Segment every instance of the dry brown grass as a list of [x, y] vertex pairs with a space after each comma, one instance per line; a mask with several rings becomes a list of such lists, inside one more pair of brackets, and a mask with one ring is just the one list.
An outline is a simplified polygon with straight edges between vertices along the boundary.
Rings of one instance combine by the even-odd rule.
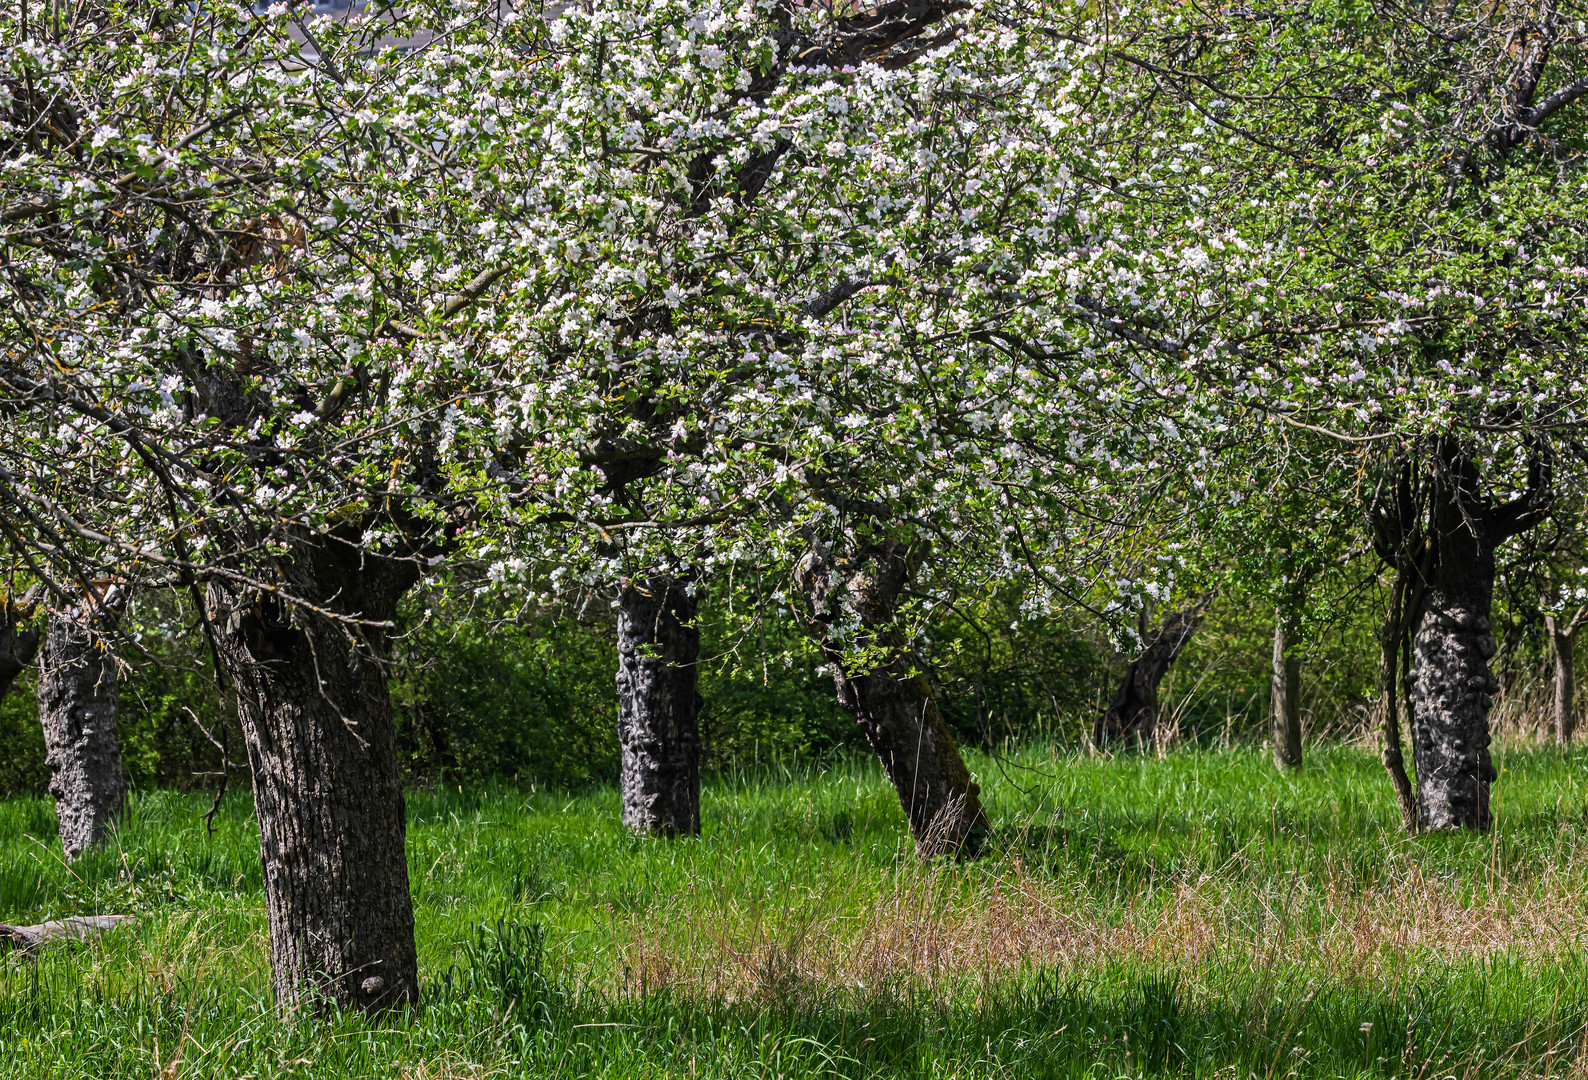
[[1259, 904], [1239, 899], [1229, 880], [1208, 875], [1167, 889], [1104, 902], [1033, 872], [1016, 858], [988, 870], [974, 889], [955, 888], [943, 873], [918, 867], [897, 869], [876, 898], [845, 911], [816, 896], [792, 897], [776, 912], [746, 912], [685, 896], [672, 908], [624, 917], [615, 928], [620, 945], [620, 989], [644, 993], [669, 988], [733, 1000], [783, 1000], [803, 992], [887, 990], [935, 995], [998, 984], [1035, 969], [1071, 974], [1099, 964], [1133, 962], [1154, 970], [1186, 970], [1210, 962], [1248, 963], [1263, 969], [1303, 966], [1344, 982], [1403, 977], [1412, 967], [1496, 954], [1540, 960], [1588, 946], [1588, 913], [1575, 880], [1550, 871], [1523, 884], [1499, 882], [1473, 900], [1470, 885], [1430, 876], [1410, 860], [1398, 880], [1365, 889], [1341, 882], [1265, 894]]

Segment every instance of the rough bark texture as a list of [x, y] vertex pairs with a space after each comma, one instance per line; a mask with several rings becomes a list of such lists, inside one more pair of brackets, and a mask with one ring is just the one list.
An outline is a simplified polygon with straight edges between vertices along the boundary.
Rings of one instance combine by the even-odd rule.
[[1409, 699], [1417, 779], [1418, 824], [1421, 829], [1487, 828], [1490, 822], [1489, 786], [1496, 777], [1489, 751], [1488, 709], [1499, 686], [1487, 663], [1496, 650], [1490, 624], [1496, 549], [1500, 543], [1540, 519], [1547, 508], [1547, 478], [1535, 464], [1525, 495], [1503, 506], [1487, 506], [1480, 495], [1477, 465], [1458, 444], [1449, 441], [1438, 448], [1440, 465], [1430, 518], [1430, 558], [1418, 603], [1413, 607]]
[[1487, 828], [1490, 822], [1489, 788], [1496, 775], [1490, 757], [1487, 715], [1492, 695], [1500, 689], [1486, 662], [1496, 649], [1489, 629], [1495, 563], [1493, 546], [1464, 528], [1453, 528], [1442, 537], [1433, 573], [1419, 610], [1412, 641], [1413, 656], [1410, 700], [1417, 781], [1418, 818], [1421, 829]]
[[1574, 657], [1575, 635], [1584, 612], [1579, 612], [1578, 617], [1566, 622], [1546, 613], [1545, 621], [1552, 645], [1554, 664], [1553, 726], [1557, 744], [1562, 747], [1569, 746], [1575, 730], [1575, 664]]
[[618, 732], [621, 749], [621, 787], [624, 824], [636, 831], [659, 836], [698, 835], [700, 830], [699, 789], [698, 679], [699, 633], [693, 625], [695, 602], [682, 582], [673, 578], [657, 578], [625, 588], [620, 599], [618, 631]]
[[110, 589], [100, 598], [79, 599], [69, 607], [53, 608], [47, 612], [45, 639], [39, 654], [38, 707], [51, 775], [49, 790], [54, 799], [63, 849], [68, 861], [107, 838], [125, 804], [128, 786], [119, 737], [117, 665], [108, 639], [125, 597], [119, 589]]
[[[235, 684], [251, 770], [259, 829], [275, 993], [280, 1004], [326, 1000], [370, 1010], [418, 1000], [413, 916], [404, 848], [405, 818], [386, 675], [379, 661], [386, 653], [384, 630], [333, 619], [221, 581], [211, 581], [206, 600], [223, 665]], [[418, 576], [412, 565], [365, 554], [349, 543], [305, 540], [292, 561], [282, 566], [283, 591], [339, 615], [375, 622], [390, 621], [400, 597]]]
[[1272, 697], [1273, 719], [1273, 747], [1276, 766], [1282, 769], [1298, 768], [1302, 763], [1303, 758], [1300, 710], [1300, 660], [1288, 654], [1285, 631], [1282, 624], [1276, 626], [1274, 635]]
[[19, 606], [7, 597], [0, 600], [0, 699], [4, 698], [17, 677], [39, 652], [41, 636], [36, 628], [31, 625], [29, 605]]
[[1153, 741], [1159, 715], [1158, 688], [1179, 653], [1201, 622], [1212, 600], [1212, 594], [1207, 594], [1183, 611], [1169, 612], [1158, 632], [1151, 637], [1142, 653], [1131, 662], [1107, 710], [1094, 722], [1093, 743], [1100, 745], [1113, 740], [1133, 738], [1149, 744]]
[[[959, 754], [926, 678], [917, 671], [903, 638], [891, 623], [895, 605], [911, 571], [904, 546], [890, 542], [868, 547], [851, 559], [839, 561], [820, 551], [807, 556], [796, 573], [797, 584], [809, 605], [810, 628], [834, 676], [840, 704], [855, 717], [897, 791], [921, 858], [972, 852], [987, 826], [977, 787]], [[861, 670], [846, 642], [869, 650], [871, 663]]]

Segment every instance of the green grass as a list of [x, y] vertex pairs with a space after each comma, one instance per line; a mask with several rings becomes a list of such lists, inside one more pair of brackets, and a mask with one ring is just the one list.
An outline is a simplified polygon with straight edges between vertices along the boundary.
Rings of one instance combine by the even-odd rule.
[[1044, 750], [973, 762], [998, 828], [987, 856], [974, 864], [921, 866], [911, 858], [893, 793], [870, 766], [732, 776], [706, 785], [702, 839], [665, 844], [624, 835], [611, 789], [573, 796], [491, 788], [410, 793], [409, 851], [426, 1005], [413, 1016], [282, 1018], [270, 1009], [256, 835], [245, 797], [227, 801], [211, 839], [197, 819], [208, 800], [153, 791], [139, 797], [114, 849], [63, 866], [48, 803], [32, 798], [0, 802], [0, 922], [28, 922], [75, 913], [137, 912], [141, 920], [88, 944], [0, 962], [0, 1077], [743, 1076], [1119, 1077], [1140, 1075], [1473, 1077], [1583, 1074], [1588, 1003], [1584, 756], [1521, 748], [1500, 755], [1493, 835], [1400, 838], [1387, 782], [1371, 754], [1340, 747], [1315, 751], [1299, 776], [1277, 776], [1263, 754], [1249, 749], [1099, 760]]

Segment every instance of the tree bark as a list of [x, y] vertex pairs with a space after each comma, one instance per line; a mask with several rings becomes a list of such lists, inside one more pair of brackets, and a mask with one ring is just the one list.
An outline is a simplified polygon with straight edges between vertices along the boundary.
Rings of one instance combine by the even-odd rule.
[[1412, 633], [1412, 679], [1410, 696], [1420, 828], [1433, 830], [1457, 828], [1486, 829], [1490, 823], [1489, 788], [1496, 775], [1490, 756], [1487, 713], [1498, 684], [1486, 664], [1495, 649], [1490, 627], [1494, 563], [1493, 547], [1464, 529], [1446, 533]]
[[1490, 826], [1489, 789], [1496, 776], [1489, 753], [1488, 711], [1499, 686], [1487, 663], [1496, 650], [1490, 623], [1497, 546], [1542, 519], [1549, 506], [1548, 472], [1536, 461], [1530, 470], [1528, 492], [1502, 507], [1486, 505], [1479, 493], [1479, 471], [1472, 457], [1454, 440], [1443, 440], [1438, 448], [1438, 464], [1430, 521], [1431, 559], [1418, 603], [1413, 607], [1409, 700], [1417, 780], [1418, 826], [1428, 830], [1463, 828], [1482, 830]]
[[16, 679], [28, 664], [33, 662], [40, 648], [41, 636], [37, 629], [29, 625], [31, 604], [18, 605], [9, 596], [0, 600], [0, 699], [3, 699]]
[[[909, 553], [903, 544], [890, 541], [868, 546], [851, 559], [837, 560], [819, 549], [806, 557], [796, 571], [796, 583], [809, 607], [809, 628], [833, 674], [840, 704], [854, 716], [896, 789], [920, 857], [973, 853], [988, 825], [979, 797], [979, 790], [957, 749], [925, 677], [919, 673], [902, 634], [892, 624], [897, 599], [910, 578]], [[857, 652], [868, 653], [866, 665], [856, 661]]]
[[118, 731], [118, 671], [109, 638], [126, 596], [122, 590], [113, 587], [99, 597], [79, 597], [69, 606], [47, 611], [45, 639], [39, 653], [38, 707], [51, 775], [49, 790], [54, 799], [63, 849], [69, 861], [107, 838], [126, 803], [128, 784]]
[[660, 836], [696, 835], [700, 834], [698, 696], [699, 632], [693, 625], [695, 602], [682, 581], [666, 576], [625, 587], [619, 600], [617, 689], [619, 700], [618, 732], [621, 749], [621, 788], [624, 824], [637, 832]]
[[1272, 697], [1273, 719], [1273, 747], [1276, 766], [1281, 769], [1300, 768], [1303, 759], [1302, 736], [1300, 713], [1300, 659], [1288, 654], [1283, 623], [1276, 623], [1274, 635]]
[[1575, 665], [1574, 656], [1575, 634], [1579, 626], [1578, 618], [1564, 623], [1549, 613], [1544, 616], [1554, 655], [1554, 680], [1553, 725], [1557, 745], [1564, 748], [1570, 745], [1575, 727], [1574, 701], [1575, 691]]
[[223, 667], [234, 682], [251, 770], [261, 849], [274, 985], [278, 1004], [330, 1002], [371, 1010], [417, 1001], [419, 993], [412, 907], [405, 854], [405, 813], [386, 676], [386, 628], [402, 595], [418, 577], [414, 564], [368, 554], [349, 542], [323, 538], [302, 541], [290, 562], [281, 563], [282, 592], [320, 608], [324, 615], [285, 601], [277, 593], [245, 590], [224, 579], [211, 580], [206, 601]]
[[1152, 744], [1160, 711], [1157, 695], [1160, 684], [1180, 652], [1205, 616], [1214, 594], [1209, 593], [1199, 597], [1188, 609], [1168, 613], [1158, 632], [1151, 637], [1142, 653], [1131, 662], [1107, 710], [1094, 722], [1093, 739], [1095, 745], [1126, 738], [1135, 738], [1145, 744]]

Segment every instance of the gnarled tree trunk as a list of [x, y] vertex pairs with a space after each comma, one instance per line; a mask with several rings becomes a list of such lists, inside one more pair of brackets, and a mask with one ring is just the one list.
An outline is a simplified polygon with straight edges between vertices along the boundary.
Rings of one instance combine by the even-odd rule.
[[1148, 641], [1142, 653], [1130, 663], [1118, 689], [1108, 708], [1094, 723], [1093, 740], [1096, 745], [1124, 738], [1135, 738], [1146, 744], [1152, 744], [1159, 715], [1158, 688], [1176, 658], [1204, 617], [1212, 600], [1213, 593], [1200, 596], [1188, 609], [1168, 613], [1161, 627]]
[[1282, 769], [1292, 769], [1300, 767], [1303, 758], [1300, 710], [1300, 659], [1288, 654], [1285, 630], [1282, 622], [1275, 626], [1273, 653], [1272, 704], [1273, 714], [1273, 749], [1276, 766]]
[[413, 564], [368, 554], [350, 543], [322, 538], [304, 541], [282, 571], [281, 591], [341, 617], [334, 618], [218, 578], [210, 582], [207, 604], [223, 666], [234, 681], [251, 770], [260, 837], [274, 986], [280, 1004], [326, 1000], [369, 1010], [418, 1000], [418, 985], [413, 916], [405, 854], [405, 814], [385, 670], [386, 629], [368, 623], [390, 623], [400, 597], [418, 577]]
[[1477, 465], [1456, 440], [1442, 440], [1438, 447], [1439, 465], [1434, 486], [1426, 565], [1419, 600], [1412, 609], [1409, 703], [1417, 780], [1417, 825], [1426, 830], [1459, 828], [1486, 829], [1490, 823], [1489, 792], [1496, 774], [1490, 757], [1488, 711], [1499, 686], [1487, 663], [1496, 650], [1490, 624], [1496, 549], [1503, 541], [1541, 520], [1548, 507], [1548, 475], [1540, 462], [1533, 463], [1527, 493], [1502, 506], [1489, 505], [1481, 498]]
[[118, 729], [118, 672], [109, 638], [126, 597], [123, 589], [110, 588], [99, 597], [78, 597], [70, 606], [53, 608], [47, 612], [45, 638], [39, 653], [38, 706], [51, 774], [49, 790], [54, 799], [64, 853], [69, 860], [106, 839], [125, 805], [128, 788]]
[[[911, 573], [905, 545], [891, 541], [867, 547], [851, 559], [837, 560], [821, 550], [808, 555], [797, 570], [796, 582], [809, 606], [810, 628], [834, 676], [840, 704], [855, 717], [900, 797], [920, 857], [970, 852], [987, 826], [977, 786], [961, 758], [925, 677], [918, 672], [902, 635], [892, 625], [895, 604]], [[874, 666], [860, 669], [846, 643], [871, 651], [876, 658]]]
[[1486, 662], [1495, 650], [1490, 621], [1495, 562], [1493, 546], [1464, 527], [1455, 528], [1440, 538], [1440, 550], [1413, 627], [1410, 701], [1419, 823], [1421, 829], [1487, 828], [1490, 822], [1489, 788], [1496, 775], [1489, 753], [1490, 738], [1487, 717], [1492, 698], [1499, 688]]
[[698, 697], [699, 632], [693, 625], [695, 603], [682, 580], [659, 577], [626, 586], [619, 600], [617, 689], [619, 700], [618, 732], [621, 749], [621, 786], [623, 823], [637, 831], [658, 836], [698, 835], [700, 831]]
[[1544, 616], [1554, 655], [1554, 669], [1552, 714], [1556, 744], [1563, 748], [1570, 745], [1575, 729], [1575, 635], [1588, 611], [1584, 607], [1569, 621], [1560, 620], [1550, 613]]

